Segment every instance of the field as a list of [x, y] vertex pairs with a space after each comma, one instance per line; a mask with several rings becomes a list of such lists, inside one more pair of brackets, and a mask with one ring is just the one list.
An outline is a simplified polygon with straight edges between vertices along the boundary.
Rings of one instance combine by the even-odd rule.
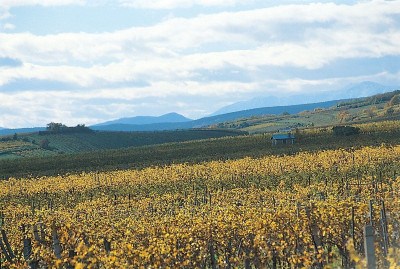
[[[146, 149], [150, 158], [163, 154], [170, 164], [141, 163], [141, 167], [121, 170], [84, 172], [32, 178], [9, 179], [0, 183], [1, 225], [10, 247], [10, 252], [3, 239], [2, 266], [10, 267], [37, 266], [46, 265], [52, 268], [75, 268], [170, 267], [233, 268], [344, 267], [365, 266], [364, 226], [372, 224], [375, 263], [381, 267], [400, 265], [399, 255], [400, 237], [399, 233], [400, 217], [399, 211], [400, 169], [399, 121], [360, 124], [361, 134], [344, 137], [334, 137], [327, 128], [303, 130], [295, 144], [288, 147], [273, 147], [265, 136], [246, 136], [139, 148], [143, 155]], [[108, 159], [113, 168], [120, 158], [134, 158], [132, 149], [119, 156], [119, 151], [105, 152], [103, 158], [96, 156], [98, 164]], [[84, 155], [72, 155], [80, 162], [89, 165]], [[236, 149], [230, 152], [229, 147]]]
[[[97, 131], [82, 133], [75, 133], [41, 134], [38, 132], [17, 135], [14, 140], [13, 136], [3, 136], [0, 142], [0, 159], [6, 159], [15, 158], [55, 156], [61, 154], [70, 154], [110, 149], [115, 149], [176, 142], [224, 137], [242, 135], [246, 132], [234, 130], [193, 129], [191, 130], [163, 131], [155, 132], [101, 132]], [[47, 140], [49, 143], [48, 147], [41, 146], [41, 142]]]
[[[285, 268], [291, 266], [309, 267], [329, 265], [334, 266], [362, 264], [363, 236], [364, 224], [372, 222], [376, 234], [375, 238], [377, 263], [382, 266], [394, 261], [400, 241], [397, 231], [400, 224], [399, 199], [397, 194], [400, 190], [400, 146], [379, 146], [348, 150], [330, 150], [313, 153], [299, 153], [292, 156], [275, 156], [224, 161], [213, 161], [194, 165], [180, 164], [136, 170], [130, 170], [5, 181], [1, 182], [2, 227], [6, 232], [10, 245], [17, 249], [23, 249], [22, 239], [30, 239], [32, 251], [28, 259], [54, 267], [74, 266], [81, 268], [140, 266], [151, 267], [232, 267], [265, 266]], [[63, 249], [58, 253], [53, 251], [55, 232]], [[7, 267], [12, 262], [23, 263], [25, 259], [17, 253], [13, 261], [3, 262]], [[39, 230], [43, 237], [35, 237], [34, 229]], [[368, 210], [370, 203], [373, 209], [372, 219]]]
[[313, 152], [322, 150], [368, 146], [378, 146], [384, 143], [397, 144], [399, 140], [399, 120], [394, 121], [387, 121], [357, 125], [361, 127], [361, 133], [357, 136], [339, 137], [334, 135], [331, 128], [319, 128], [305, 129], [295, 133], [297, 143], [283, 147], [274, 147], [271, 143], [271, 134], [264, 134], [214, 138], [215, 139], [189, 141], [181, 143], [168, 143], [160, 145], [154, 145], [113, 150], [106, 150], [73, 154], [61, 154], [53, 156], [36, 158], [27, 158], [0, 160], [0, 176], [4, 179], [11, 177], [41, 176], [94, 171], [106, 171], [120, 169], [140, 169], [155, 165], [163, 165], [177, 163], [197, 163], [205, 161], [237, 159], [247, 157], [261, 157], [271, 155], [294, 154], [300, 152]]
[[30, 143], [22, 141], [19, 141], [11, 140], [9, 141], [4, 141], [0, 142], [0, 156], [3, 158], [13, 158], [16, 151], [21, 150], [25, 150], [30, 147]]
[[241, 118], [233, 121], [229, 121], [212, 125], [214, 127], [230, 129], [242, 130], [251, 134], [268, 132], [269, 133], [275, 132], [279, 129], [284, 129], [288, 128], [297, 129], [301, 129], [313, 127], [331, 127], [336, 124], [352, 124], [390, 120], [398, 119], [400, 115], [400, 96], [398, 90], [393, 92], [357, 99], [353, 99], [341, 102], [337, 105], [327, 109], [323, 108], [316, 108], [312, 111], [305, 110], [299, 113], [295, 114], [284, 113], [280, 115], [272, 115], [254, 116], [247, 118]]
[[[294, 129], [295, 144], [275, 145], [271, 143], [271, 133], [243, 135], [236, 131], [225, 130], [201, 130], [178, 133], [162, 133], [164, 144], [146, 145], [152, 141], [161, 141], [160, 133], [135, 134], [143, 144], [135, 147], [68, 154], [49, 149], [51, 156], [18, 158], [8, 158], [0, 161], [0, 175], [4, 180], [0, 181], [0, 268], [214, 268], [400, 268], [400, 121], [383, 111], [389, 107], [381, 102], [380, 107], [353, 102], [341, 105], [360, 111], [357, 117], [348, 122], [355, 131], [347, 134], [333, 131], [332, 125], [324, 124]], [[118, 143], [113, 133], [103, 133], [104, 141], [100, 141], [97, 133], [90, 133], [98, 137], [89, 139], [73, 149], [61, 148], [82, 138], [82, 134], [47, 135], [47, 140], [59, 150], [73, 152], [85, 149], [84, 145], [98, 141], [104, 147], [133, 142], [134, 134], [119, 135]], [[8, 139], [0, 148], [6, 156], [41, 138], [38, 133], [30, 136]], [[333, 111], [323, 110], [292, 115], [283, 115], [278, 118], [292, 124], [301, 117], [330, 117]], [[249, 119], [240, 119], [234, 124], [260, 121], [263, 128], [272, 128], [273, 123], [254, 117]], [[196, 139], [196, 134], [204, 139], [206, 133], [215, 138], [178, 142], [180, 139]], [[337, 114], [343, 110], [332, 108]], [[64, 143], [61, 138], [73, 140]]]

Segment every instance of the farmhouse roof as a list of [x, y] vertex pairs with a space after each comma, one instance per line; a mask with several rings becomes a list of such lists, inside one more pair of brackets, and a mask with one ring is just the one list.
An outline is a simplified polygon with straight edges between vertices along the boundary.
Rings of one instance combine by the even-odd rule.
[[279, 140], [291, 139], [295, 139], [294, 135], [292, 134], [280, 134], [278, 135], [274, 135], [273, 134], [272, 139]]

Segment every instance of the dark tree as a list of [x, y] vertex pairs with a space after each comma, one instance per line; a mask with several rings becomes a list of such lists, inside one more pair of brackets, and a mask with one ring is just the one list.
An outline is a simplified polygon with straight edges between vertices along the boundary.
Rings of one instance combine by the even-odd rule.
[[66, 126], [61, 123], [56, 123], [52, 122], [48, 124], [47, 125], [46, 129], [49, 131], [55, 132], [59, 132], [63, 129], [67, 128]]
[[346, 136], [358, 134], [360, 130], [361, 129], [357, 127], [347, 126], [336, 126], [332, 128], [334, 135], [341, 136]]
[[45, 149], [50, 149], [49, 142], [49, 141], [46, 137], [46, 139], [40, 141], [38, 145], [39, 145], [40, 148]]

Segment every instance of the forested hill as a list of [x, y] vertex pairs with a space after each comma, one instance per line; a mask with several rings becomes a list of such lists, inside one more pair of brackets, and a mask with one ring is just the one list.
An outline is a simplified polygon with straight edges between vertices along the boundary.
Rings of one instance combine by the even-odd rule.
[[201, 118], [193, 121], [169, 123], [160, 123], [140, 125], [126, 124], [115, 124], [96, 126], [90, 127], [95, 130], [125, 131], [143, 131], [166, 130], [198, 128], [227, 121], [234, 120], [245, 117], [257, 116], [273, 114], [274, 115], [278, 115], [286, 112], [291, 114], [295, 114], [305, 110], [313, 110], [316, 108], [324, 108], [326, 109], [330, 107], [335, 106], [342, 101], [338, 100], [298, 105], [259, 108], [235, 112], [219, 115]]

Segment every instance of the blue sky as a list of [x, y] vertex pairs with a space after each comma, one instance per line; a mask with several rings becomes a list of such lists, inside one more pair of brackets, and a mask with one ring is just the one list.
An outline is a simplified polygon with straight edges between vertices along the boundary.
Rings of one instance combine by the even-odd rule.
[[276, 1], [252, 0], [19, 0], [0, 0], [0, 127], [23, 127], [42, 126], [52, 121], [73, 125], [80, 123], [91, 124], [122, 117], [145, 115], [157, 116], [170, 112], [177, 112], [191, 118], [206, 116], [226, 105], [260, 96], [283, 96], [339, 90], [363, 81], [372, 81], [388, 85], [400, 85], [400, 1], [322, 1], [290, 0]]

